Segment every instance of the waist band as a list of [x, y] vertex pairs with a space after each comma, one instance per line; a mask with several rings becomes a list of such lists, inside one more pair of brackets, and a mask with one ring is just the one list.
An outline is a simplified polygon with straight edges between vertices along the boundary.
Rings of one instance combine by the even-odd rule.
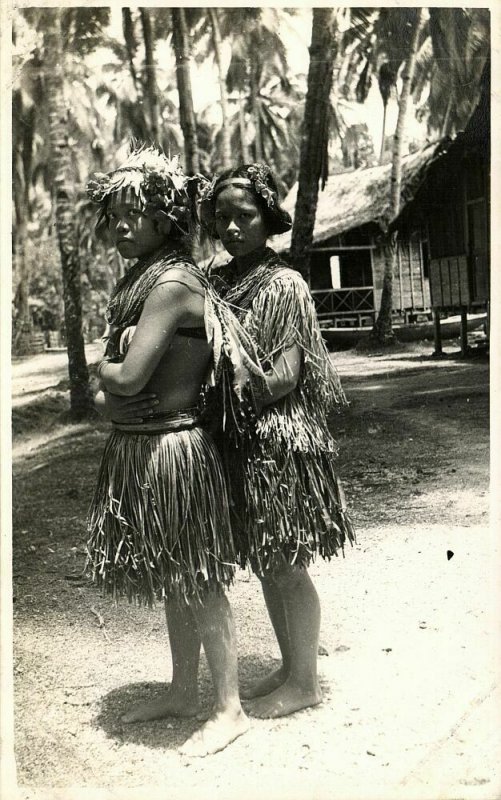
[[113, 422], [113, 428], [122, 432], [146, 434], [156, 434], [188, 430], [200, 424], [200, 409], [197, 407], [182, 409], [153, 415], [139, 423], [125, 423]]

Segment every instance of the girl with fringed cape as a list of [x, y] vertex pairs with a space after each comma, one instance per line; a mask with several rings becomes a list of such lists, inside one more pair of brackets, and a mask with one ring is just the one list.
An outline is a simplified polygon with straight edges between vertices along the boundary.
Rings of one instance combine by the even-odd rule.
[[[336, 444], [328, 429], [328, 416], [334, 410], [346, 404], [345, 396], [321, 334], [311, 294], [301, 275], [292, 269], [270, 248], [266, 248], [243, 277], [237, 278], [233, 262], [211, 271], [210, 279], [214, 287], [230, 306], [257, 347], [259, 358], [267, 371], [278, 356], [296, 344], [302, 353], [301, 369], [295, 389], [274, 403], [263, 408], [253, 427], [240, 438], [240, 481], [232, 480], [238, 520], [234, 526], [241, 564], [249, 559], [260, 572], [270, 571], [277, 557], [297, 566], [307, 566], [315, 554], [329, 558], [355, 539], [353, 526], [347, 512], [343, 492], [335, 470]], [[234, 469], [235, 459], [230, 457]]]
[[213, 238], [219, 238], [233, 259], [223, 270], [211, 269], [210, 281], [228, 303], [256, 345], [265, 376], [255, 376], [252, 384], [258, 413], [256, 421], [238, 437], [225, 437], [229, 481], [235, 510], [233, 530], [241, 565], [249, 563], [260, 579], [267, 608], [281, 652], [282, 665], [241, 695], [253, 700], [251, 714], [261, 717], [280, 717], [321, 702], [322, 696], [317, 669], [320, 623], [320, 602], [306, 567], [317, 554], [328, 559], [344, 547], [345, 541], [354, 542], [354, 533], [335, 469], [336, 446], [328, 430], [327, 417], [329, 411], [347, 402], [321, 336], [311, 295], [303, 279], [266, 246], [269, 237], [291, 229], [291, 216], [280, 206], [276, 182], [267, 164], [243, 164], [216, 177], [206, 189], [201, 205], [201, 220]]

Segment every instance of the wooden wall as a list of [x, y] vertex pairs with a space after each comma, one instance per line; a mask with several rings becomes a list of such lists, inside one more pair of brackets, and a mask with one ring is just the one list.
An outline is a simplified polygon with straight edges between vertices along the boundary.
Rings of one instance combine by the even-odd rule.
[[468, 272], [468, 261], [466, 255], [447, 257], [432, 260], [430, 264], [430, 275], [432, 306], [445, 308], [469, 305], [471, 301]]
[[[429, 281], [424, 275], [424, 270], [421, 240], [418, 235], [414, 235], [408, 240], [402, 239], [398, 246], [393, 283], [393, 310], [398, 311], [430, 309], [430, 292]], [[384, 251], [378, 247], [373, 253], [373, 273], [376, 308], [379, 308], [383, 282], [384, 266]]]
[[485, 303], [489, 298], [489, 195], [487, 165], [488, 153], [459, 152], [450, 152], [429, 174], [422, 189], [421, 210], [426, 216], [428, 224], [430, 255], [430, 278], [433, 308], [455, 308]]

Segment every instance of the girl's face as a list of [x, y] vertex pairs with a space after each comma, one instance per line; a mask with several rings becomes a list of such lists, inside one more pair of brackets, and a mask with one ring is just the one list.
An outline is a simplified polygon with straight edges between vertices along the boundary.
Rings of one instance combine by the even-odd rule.
[[156, 222], [142, 211], [142, 206], [138, 199], [131, 202], [114, 201], [112, 196], [107, 212], [108, 228], [110, 237], [121, 256], [127, 259], [147, 256], [158, 250], [165, 241], [166, 234]]
[[261, 209], [257, 205], [247, 190], [233, 186], [228, 186], [216, 197], [215, 218], [216, 231], [227, 251], [234, 257], [243, 257], [265, 246], [267, 239], [267, 232]]

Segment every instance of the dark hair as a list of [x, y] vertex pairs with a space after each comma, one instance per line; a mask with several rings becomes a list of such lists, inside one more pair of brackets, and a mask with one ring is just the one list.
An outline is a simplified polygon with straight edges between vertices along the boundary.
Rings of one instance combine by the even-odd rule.
[[[135, 192], [134, 195], [142, 206], [143, 213], [150, 218], [157, 224], [161, 222], [162, 218], [169, 219], [172, 224], [168, 238], [174, 241], [179, 241], [186, 245], [192, 244], [195, 229], [198, 222], [194, 201], [178, 200], [176, 219], [169, 217], [165, 212], [164, 206], [160, 203], [149, 201], [145, 204]], [[113, 196], [111, 195], [103, 201], [95, 226], [95, 236], [105, 244], [109, 242], [109, 230], [108, 207]]]
[[131, 142], [131, 151], [122, 165], [107, 173], [94, 173], [87, 182], [87, 194], [93, 202], [100, 206], [96, 227], [97, 238], [106, 239], [108, 230], [108, 213], [110, 198], [122, 194], [124, 202], [138, 201], [144, 213], [158, 223], [164, 218], [173, 224], [169, 237], [183, 241], [191, 238], [198, 223], [196, 203], [199, 184], [202, 179], [201, 175], [189, 176], [182, 171], [178, 156], [168, 157], [155, 145], [147, 146], [138, 142]]
[[[217, 197], [221, 191], [228, 187], [227, 181], [235, 179], [234, 185], [238, 188], [243, 188], [251, 193], [254, 201], [262, 213], [267, 233], [270, 236], [286, 232], [292, 228], [292, 221], [288, 212], [281, 208], [278, 199], [278, 190], [276, 182], [270, 168], [264, 164], [256, 163], [252, 164], [245, 164], [227, 170], [217, 177], [201, 202], [200, 213], [202, 223], [212, 238], [218, 239], [215, 220], [215, 210]], [[242, 178], [242, 184], [238, 184], [238, 178]]]

